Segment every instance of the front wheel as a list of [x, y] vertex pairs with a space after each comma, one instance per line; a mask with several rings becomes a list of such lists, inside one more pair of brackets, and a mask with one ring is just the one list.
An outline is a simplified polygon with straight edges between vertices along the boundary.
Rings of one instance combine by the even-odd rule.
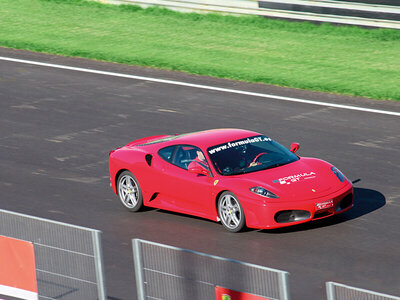
[[218, 213], [220, 218], [223, 225], [228, 231], [235, 232], [239, 232], [244, 228], [245, 224], [245, 218], [243, 209], [240, 203], [237, 198], [233, 193], [229, 192], [223, 192], [219, 198], [218, 203]]
[[118, 180], [118, 184], [117, 188], [118, 192], [118, 195], [123, 206], [130, 211], [136, 211], [140, 210], [143, 206], [143, 202], [142, 193], [138, 182], [135, 176], [129, 171], [125, 171], [120, 174]]

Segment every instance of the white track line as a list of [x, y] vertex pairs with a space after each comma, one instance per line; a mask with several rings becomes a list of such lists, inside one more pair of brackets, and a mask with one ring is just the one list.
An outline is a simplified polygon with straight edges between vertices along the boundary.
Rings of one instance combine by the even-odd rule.
[[280, 96], [276, 95], [251, 92], [210, 86], [182, 82], [148, 77], [138, 76], [126, 74], [111, 72], [90, 69], [67, 66], [47, 63], [3, 57], [0, 56], [0, 60], [8, 61], [41, 66], [55, 68], [88, 73], [125, 78], [155, 82], [174, 85], [184, 86], [202, 89], [231, 93], [265, 98], [269, 98], [286, 101], [330, 107], [374, 113], [396, 116], [400, 116], [400, 112], [389, 111], [366, 108], [354, 106], [322, 102], [304, 99]]

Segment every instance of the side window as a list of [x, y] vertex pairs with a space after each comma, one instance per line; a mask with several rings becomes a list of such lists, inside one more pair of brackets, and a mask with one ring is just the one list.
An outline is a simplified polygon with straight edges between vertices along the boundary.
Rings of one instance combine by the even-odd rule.
[[172, 163], [173, 154], [176, 147], [177, 146], [169, 146], [164, 148], [163, 148], [158, 151], [159, 156], [168, 162]]
[[[190, 163], [195, 162], [202, 163], [208, 169], [208, 165], [201, 150], [198, 148], [194, 146], [186, 145], [181, 145], [183, 146], [178, 146], [178, 148], [174, 157], [172, 163], [177, 166], [187, 170], [189, 166]], [[197, 154], [201, 153], [200, 156]]]

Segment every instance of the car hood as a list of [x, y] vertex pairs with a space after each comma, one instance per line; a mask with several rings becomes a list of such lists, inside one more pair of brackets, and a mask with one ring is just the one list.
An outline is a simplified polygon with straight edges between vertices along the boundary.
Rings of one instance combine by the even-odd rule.
[[260, 186], [269, 190], [279, 196], [278, 201], [283, 199], [291, 201], [310, 199], [316, 198], [327, 195], [336, 191], [343, 187], [347, 184], [347, 180], [341, 182], [331, 170], [332, 165], [322, 160], [311, 158], [302, 158], [297, 161], [280, 167], [239, 175], [246, 183], [249, 187], [256, 186]]

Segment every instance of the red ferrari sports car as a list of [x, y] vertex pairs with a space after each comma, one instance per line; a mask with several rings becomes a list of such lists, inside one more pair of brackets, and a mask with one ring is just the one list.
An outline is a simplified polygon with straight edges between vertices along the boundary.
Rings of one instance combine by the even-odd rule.
[[111, 186], [125, 208], [131, 211], [137, 211], [144, 206], [158, 208], [201, 217], [216, 221], [220, 221], [227, 230], [234, 232], [240, 231], [244, 227], [263, 229], [275, 228], [293, 225], [334, 215], [349, 210], [353, 205], [353, 184], [336, 168], [327, 162], [313, 158], [300, 157], [294, 153], [298, 150], [300, 144], [292, 143], [290, 151], [270, 138], [252, 131], [237, 129], [216, 129], [186, 134], [153, 136], [137, 140], [110, 152], [109, 165]]

